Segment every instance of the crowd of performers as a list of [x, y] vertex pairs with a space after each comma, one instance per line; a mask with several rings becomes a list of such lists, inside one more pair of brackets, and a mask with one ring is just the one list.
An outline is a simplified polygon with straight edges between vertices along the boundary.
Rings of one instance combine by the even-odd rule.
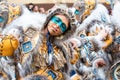
[[55, 6], [50, 9], [45, 13], [37, 13], [29, 11], [25, 5], [13, 5], [9, 4], [6, 0], [0, 0], [0, 80], [120, 80], [120, 0], [115, 0], [112, 2], [105, 2], [108, 6], [105, 5], [96, 0], [79, 0], [74, 3], [72, 7], [69, 7], [65, 4], [55, 4]]

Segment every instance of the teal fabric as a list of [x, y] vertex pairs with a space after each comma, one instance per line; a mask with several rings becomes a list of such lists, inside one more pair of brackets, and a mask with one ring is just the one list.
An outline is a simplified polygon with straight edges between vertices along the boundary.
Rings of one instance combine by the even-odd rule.
[[4, 21], [4, 19], [1, 15], [0, 18], [0, 23]]
[[80, 13], [80, 11], [79, 10], [75, 10], [74, 14], [79, 15]]

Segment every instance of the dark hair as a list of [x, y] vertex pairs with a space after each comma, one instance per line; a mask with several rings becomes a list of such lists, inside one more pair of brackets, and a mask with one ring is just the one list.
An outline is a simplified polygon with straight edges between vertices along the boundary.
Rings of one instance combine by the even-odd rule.
[[[35, 5], [33, 3], [29, 3], [27, 6], [28, 9], [31, 10], [33, 10]], [[32, 5], [34, 6], [30, 9], [29, 8], [30, 5]]]
[[33, 3], [29, 3], [28, 5], [35, 5]]

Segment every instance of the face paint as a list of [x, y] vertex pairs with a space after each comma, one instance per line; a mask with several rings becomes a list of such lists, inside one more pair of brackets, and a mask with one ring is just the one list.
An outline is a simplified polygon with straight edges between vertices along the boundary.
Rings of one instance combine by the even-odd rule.
[[53, 16], [51, 20], [52, 22], [58, 25], [62, 32], [63, 34], [67, 29], [67, 28], [65, 24], [66, 23], [63, 23], [61, 19], [59, 17]]
[[74, 14], [79, 15], [80, 13], [80, 11], [79, 10], [75, 10]]
[[1, 15], [0, 17], [0, 22], [1, 24], [4, 20], [4, 19]]

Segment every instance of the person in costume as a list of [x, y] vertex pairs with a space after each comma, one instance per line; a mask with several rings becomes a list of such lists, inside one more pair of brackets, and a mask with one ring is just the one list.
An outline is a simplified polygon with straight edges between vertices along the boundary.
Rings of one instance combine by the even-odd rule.
[[35, 5], [33, 3], [29, 3], [27, 6], [30, 11], [33, 11]]
[[111, 79], [115, 80], [119, 80], [120, 78], [120, 73], [119, 75], [120, 71], [120, 56], [119, 58], [120, 54], [120, 25], [119, 20], [120, 22], [120, 16], [119, 11], [120, 13], [120, 6], [119, 8], [120, 4], [120, 1], [118, 0], [116, 0], [114, 4], [114, 5], [111, 16], [111, 21], [114, 26], [113, 29], [114, 29], [113, 40], [112, 44], [105, 50], [107, 53], [111, 54], [112, 58], [111, 63], [111, 67], [109, 71], [110, 71]]
[[[19, 6], [16, 7], [15, 4], [13, 7], [13, 5], [8, 3], [7, 0], [0, 0], [0, 37], [2, 42], [3, 35], [2, 37], [2, 32], [11, 21], [15, 19], [19, 16], [20, 16], [21, 12], [21, 7]], [[10, 79], [15, 80], [15, 67], [11, 65], [15, 64], [14, 63], [14, 61], [13, 57], [4, 57], [0, 56], [0, 80], [9, 80]], [[12, 46], [8, 44], [17, 44], [19, 43], [17, 42], [16, 41], [15, 37], [12, 43], [10, 43], [8, 37], [6, 37], [4, 41], [3, 39], [3, 43], [5, 41], [6, 44], [3, 45], [6, 45], [7, 48], [10, 46]], [[8, 49], [6, 49], [4, 47], [4, 51], [9, 53], [10, 52], [11, 52], [12, 51], [13, 53], [13, 47], [15, 49], [18, 47], [15, 45], [14, 46]], [[3, 44], [1, 42], [0, 45], [2, 47], [1, 45]], [[11, 49], [11, 51], [9, 50]]]
[[75, 2], [74, 2], [73, 6], [69, 8], [75, 15], [77, 20], [78, 20], [80, 15], [84, 12], [85, 8], [84, 4], [85, 6], [85, 2], [83, 1], [77, 1]]
[[1, 0], [0, 3], [0, 34], [2, 31], [5, 27], [5, 26], [11, 22], [19, 16], [20, 16], [21, 12], [21, 8], [20, 5], [10, 4], [6, 1], [8, 0]]
[[74, 2], [73, 6], [68, 9], [75, 15], [75, 16], [77, 20], [77, 23], [76, 21], [78, 28], [80, 25], [83, 21], [83, 20], [87, 18], [95, 8], [96, 6], [96, 2], [97, 4], [96, 0], [90, 0], [92, 1], [86, 0], [76, 0], [78, 1]]
[[[50, 13], [47, 14], [47, 17], [45, 14], [33, 13], [29, 12], [26, 7], [22, 7], [23, 9], [23, 14], [12, 22], [11, 24], [7, 26], [7, 27], [1, 34], [5, 36], [1, 39], [3, 39], [1, 42], [1, 46], [3, 46], [0, 50], [2, 50], [1, 55], [2, 56], [13, 56], [14, 54], [14, 59], [16, 64], [13, 64], [14, 67], [16, 67], [15, 72], [16, 79], [31, 80], [42, 79], [42, 77], [45, 79], [51, 80], [55, 79], [58, 80], [62, 79], [64, 80], [65, 78], [62, 72], [65, 72], [65, 65], [67, 65], [67, 58], [65, 58], [70, 56], [64, 56], [69, 53], [62, 47], [63, 42], [67, 40], [74, 33], [76, 28], [74, 15], [69, 13], [68, 12], [68, 8], [64, 5], [62, 6], [58, 5], [60, 6], [56, 6], [51, 9]], [[11, 42], [8, 47], [5, 47], [5, 45], [7, 41], [11, 41]], [[9, 47], [9, 52], [5, 52], [6, 48], [7, 50]], [[67, 46], [67, 43], [64, 43], [64, 45], [66, 44]]]
[[78, 28], [77, 27], [77, 31], [78, 33], [81, 29], [81, 31], [87, 28], [86, 26], [91, 22], [91, 21], [96, 20], [100, 21], [104, 23], [111, 23], [110, 16], [106, 7], [102, 4], [96, 4], [96, 8], [95, 6], [94, 10], [91, 11], [90, 15], [86, 16], [88, 17], [83, 19], [84, 20], [79, 20], [82, 21]]
[[104, 80], [109, 79], [109, 75], [106, 75], [110, 73], [108, 72], [110, 65], [110, 61], [108, 56], [110, 56], [109, 54], [105, 52], [105, 50], [108, 46], [112, 44], [113, 38], [112, 34], [113, 34], [114, 31], [112, 26], [111, 24], [105, 24], [97, 20], [95, 20], [93, 21], [87, 26], [86, 25], [86, 29], [81, 32], [77, 32], [78, 35], [77, 36], [82, 44], [79, 48], [80, 48], [80, 58], [78, 62], [77, 60], [76, 66], [77, 70], [82, 76], [83, 79], [93, 79], [91, 80], [98, 79], [102, 79]]
[[0, 1], [0, 32], [1, 34], [2, 30], [5, 26], [7, 22], [8, 18], [8, 9], [6, 1]]

